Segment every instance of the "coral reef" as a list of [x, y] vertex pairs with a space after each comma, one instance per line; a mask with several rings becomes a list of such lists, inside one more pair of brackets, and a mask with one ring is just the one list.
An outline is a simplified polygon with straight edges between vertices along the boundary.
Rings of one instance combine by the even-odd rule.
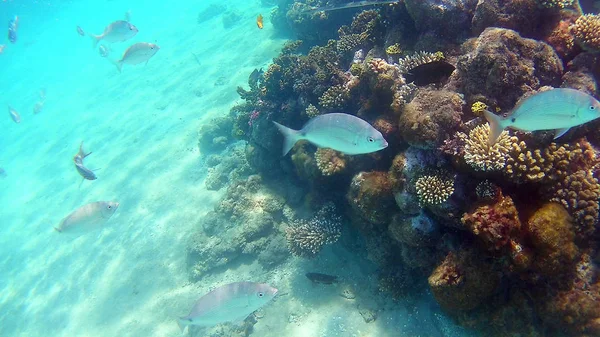
[[409, 55], [399, 59], [397, 66], [399, 68], [400, 72], [404, 74], [409, 72], [413, 69], [421, 65], [438, 61], [443, 60], [444, 56], [442, 52], [431, 53], [423, 51], [419, 51], [411, 55]]
[[346, 162], [343, 154], [331, 149], [318, 148], [315, 154], [315, 159], [317, 166], [323, 175], [328, 176], [342, 172], [346, 166]]
[[442, 173], [441, 174], [431, 175], [425, 175], [418, 178], [415, 183], [416, 194], [417, 194], [419, 201], [423, 206], [430, 205], [438, 205], [447, 201], [454, 191], [454, 179], [448, 176], [448, 174]]
[[206, 162], [208, 168], [205, 183], [208, 190], [217, 190], [225, 186], [227, 183], [247, 178], [251, 174], [254, 172], [248, 163], [244, 154], [244, 146], [240, 144], [231, 147], [230, 151], [224, 151], [224, 154], [214, 154], [207, 157]]
[[320, 252], [324, 245], [335, 243], [339, 238], [341, 234], [341, 217], [336, 213], [335, 206], [331, 203], [324, 206], [316, 213], [314, 217], [309, 220], [294, 220], [286, 227], [285, 231], [289, 249], [292, 254], [296, 256], [310, 258], [314, 257]]
[[225, 149], [233, 140], [231, 132], [234, 121], [232, 117], [229, 116], [225, 117], [218, 117], [213, 119], [208, 123], [203, 123], [200, 129], [198, 145], [201, 153], [213, 152]]
[[465, 32], [469, 31], [473, 12], [478, 2], [477, 0], [405, 0], [404, 2], [408, 12], [415, 23], [417, 29], [422, 32], [443, 34], [444, 38], [452, 40], [464, 36]]
[[505, 167], [507, 159], [512, 148], [512, 144], [519, 140], [515, 137], [510, 137], [506, 130], [501, 133], [498, 139], [493, 145], [489, 145], [490, 126], [486, 123], [478, 126], [471, 130], [466, 140], [464, 147], [464, 161], [468, 164], [475, 170], [480, 171], [500, 171]]
[[387, 223], [395, 206], [394, 198], [392, 192], [392, 186], [387, 172], [375, 172], [361, 172], [354, 176], [351, 183], [346, 197], [355, 213], [372, 224], [378, 225]]
[[538, 30], [543, 19], [537, 0], [523, 0], [515, 1], [493, 0], [487, 0], [485, 1], [479, 1], [474, 12], [472, 23], [472, 31], [479, 34], [489, 27], [494, 27], [510, 29], [525, 35], [530, 36]]
[[571, 30], [577, 42], [583, 49], [594, 52], [600, 52], [600, 16], [593, 14], [587, 14], [578, 18]]

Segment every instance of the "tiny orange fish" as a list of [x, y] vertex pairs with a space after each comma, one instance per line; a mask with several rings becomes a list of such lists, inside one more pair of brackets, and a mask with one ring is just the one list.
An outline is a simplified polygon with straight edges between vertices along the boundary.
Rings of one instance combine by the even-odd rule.
[[259, 29], [263, 29], [263, 18], [261, 14], [260, 14], [257, 16], [256, 23]]

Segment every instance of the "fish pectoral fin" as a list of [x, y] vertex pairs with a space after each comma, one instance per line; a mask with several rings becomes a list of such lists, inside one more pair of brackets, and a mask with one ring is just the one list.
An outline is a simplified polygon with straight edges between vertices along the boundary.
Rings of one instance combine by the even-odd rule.
[[556, 139], [560, 137], [565, 134], [565, 133], [569, 131], [570, 127], [566, 127], [568, 128], [557, 129], [555, 130], [555, 134], [554, 139]]

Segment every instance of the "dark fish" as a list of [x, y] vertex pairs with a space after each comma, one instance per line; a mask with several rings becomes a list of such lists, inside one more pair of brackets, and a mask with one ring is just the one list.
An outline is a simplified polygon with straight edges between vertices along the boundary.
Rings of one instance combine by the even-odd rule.
[[338, 283], [338, 278], [339, 277], [330, 275], [319, 273], [305, 273], [306, 277], [313, 283], [328, 284]]
[[11, 43], [15, 43], [17, 39], [17, 34], [19, 18], [15, 15], [9, 22], [8, 27], [8, 38]]
[[374, 5], [391, 4], [400, 2], [400, 0], [384, 1], [374, 1], [369, 0], [365, 1], [356, 1], [338, 5], [327, 6], [317, 7], [312, 7], [302, 12], [308, 13], [323, 12], [343, 9], [350, 8], [354, 8], [367, 6]]
[[263, 72], [262, 68], [258, 69], [255, 68], [249, 76], [248, 81], [251, 85], [255, 85], [259, 80], [263, 74]]
[[453, 65], [445, 61], [441, 60], [442, 61], [436, 61], [420, 65], [412, 69], [407, 73], [403, 74], [405, 78], [407, 83], [413, 83], [418, 86], [423, 86], [434, 83], [438, 83], [449, 77], [455, 69]]
[[85, 32], [83, 30], [80, 26], [77, 26], [77, 33], [81, 36], [85, 36]]
[[93, 152], [90, 152], [86, 154], [83, 149], [83, 142], [81, 142], [80, 146], [79, 151], [73, 158], [74, 163], [77, 171], [85, 180], [95, 180], [98, 178], [97, 177], [93, 171], [85, 167], [83, 163], [83, 159], [90, 155]]

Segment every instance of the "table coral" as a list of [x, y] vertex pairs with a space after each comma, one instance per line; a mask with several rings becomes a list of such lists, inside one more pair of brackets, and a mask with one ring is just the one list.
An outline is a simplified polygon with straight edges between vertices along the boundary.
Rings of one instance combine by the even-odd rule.
[[474, 309], [482, 303], [487, 298], [492, 295], [499, 282], [498, 275], [493, 269], [491, 265], [479, 258], [475, 251], [459, 251], [457, 252], [450, 252], [443, 261], [433, 272], [428, 279], [429, 285], [436, 300], [444, 309], [452, 313], [459, 311], [465, 311]]
[[468, 101], [474, 101], [484, 97], [489, 105], [497, 106], [504, 110], [511, 110], [517, 101], [524, 94], [545, 85], [551, 85], [558, 86], [563, 72], [563, 66], [562, 61], [550, 46], [536, 40], [521, 37], [516, 31], [499, 28], [488, 28], [474, 41], [468, 41], [462, 44], [467, 53], [459, 57], [457, 68], [462, 86], [462, 91]]
[[503, 169], [506, 163], [509, 153], [512, 148], [512, 144], [519, 140], [515, 137], [511, 137], [506, 130], [502, 131], [497, 141], [491, 146], [489, 144], [490, 125], [487, 123], [478, 126], [471, 130], [464, 146], [464, 160], [474, 169], [478, 171], [499, 171]]
[[587, 14], [578, 18], [571, 30], [575, 37], [575, 39], [582, 48], [589, 51], [594, 52], [600, 52], [600, 16], [595, 14]]
[[439, 205], [447, 201], [454, 191], [454, 179], [446, 174], [437, 174], [435, 175], [425, 175], [418, 178], [415, 183], [415, 189], [421, 205], [426, 206], [432, 206]]
[[320, 209], [310, 220], [293, 220], [290, 225], [286, 227], [285, 232], [290, 252], [296, 256], [311, 258], [316, 256], [325, 245], [335, 243], [339, 238], [341, 234], [341, 218], [336, 212], [334, 204], [327, 204]]
[[509, 196], [500, 195], [497, 202], [487, 205], [483, 205], [476, 208], [471, 212], [465, 213], [461, 219], [463, 224], [484, 243], [485, 247], [490, 250], [499, 250], [507, 247], [511, 240], [518, 237], [521, 226], [517, 210], [513, 201]]
[[328, 176], [343, 172], [346, 167], [346, 162], [343, 154], [334, 150], [326, 148], [318, 148], [314, 155], [317, 166], [323, 175]]

